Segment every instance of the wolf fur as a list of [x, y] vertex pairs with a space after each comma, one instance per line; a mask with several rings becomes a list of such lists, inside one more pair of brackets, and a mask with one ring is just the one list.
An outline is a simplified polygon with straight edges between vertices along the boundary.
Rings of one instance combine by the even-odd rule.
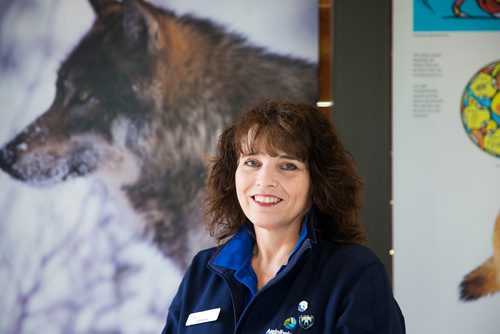
[[102, 0], [89, 0], [96, 14], [94, 24], [59, 68], [56, 86], [56, 94], [50, 108], [0, 150], [0, 167], [14, 178], [36, 186], [50, 186], [72, 178], [92, 175], [98, 177], [112, 190], [124, 197], [128, 206], [136, 215], [141, 230], [156, 243], [163, 253], [183, 268], [188, 264], [194, 252], [208, 243], [203, 227], [201, 213], [206, 157], [213, 151], [220, 131], [239, 113], [257, 102], [272, 98], [299, 100], [314, 103], [317, 95], [317, 76], [315, 63], [269, 53], [248, 43], [240, 36], [230, 33], [211, 21], [190, 16], [178, 16], [172, 11], [161, 9], [141, 0], [125, 0], [121, 2]]

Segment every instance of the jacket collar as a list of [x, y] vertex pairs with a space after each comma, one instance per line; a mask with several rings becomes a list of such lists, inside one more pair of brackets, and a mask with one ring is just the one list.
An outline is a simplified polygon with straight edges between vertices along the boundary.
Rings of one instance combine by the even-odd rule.
[[[208, 266], [217, 271], [231, 270], [238, 271], [243, 269], [251, 261], [253, 247], [255, 240], [253, 226], [249, 224], [244, 227], [223, 245], [218, 249], [209, 262]], [[288, 263], [297, 255], [301, 254], [307, 249], [317, 242], [317, 238], [315, 226], [318, 214], [318, 210], [314, 205], [310, 211], [306, 214], [301, 232], [298, 241], [290, 255]]]

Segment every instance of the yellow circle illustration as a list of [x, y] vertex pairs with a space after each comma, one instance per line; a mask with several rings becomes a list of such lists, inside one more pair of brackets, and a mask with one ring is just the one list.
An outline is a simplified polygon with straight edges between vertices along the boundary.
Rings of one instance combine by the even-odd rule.
[[496, 157], [500, 157], [500, 60], [487, 65], [478, 71], [467, 84], [462, 97], [461, 108], [461, 117], [464, 128], [470, 139], [482, 150]]

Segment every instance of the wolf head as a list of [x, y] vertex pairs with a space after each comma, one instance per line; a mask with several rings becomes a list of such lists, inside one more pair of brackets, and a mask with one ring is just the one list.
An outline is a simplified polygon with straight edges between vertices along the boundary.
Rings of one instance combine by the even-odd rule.
[[[128, 17], [141, 10], [138, 3], [125, 0], [124, 5], [137, 6], [134, 10], [123, 11], [122, 6], [112, 2], [93, 1], [92, 4], [97, 14], [97, 19], [92, 29], [60, 67], [56, 84], [56, 95], [50, 108], [0, 151], [0, 167], [18, 180], [37, 185], [50, 185], [72, 177], [90, 174], [106, 165], [120, 163], [125, 148], [130, 148], [153, 110], [153, 101], [147, 103], [139, 97], [139, 85], [146, 85], [146, 78], [154, 69], [154, 58], [150, 55], [142, 35], [147, 33], [145, 25], [137, 15], [132, 18]], [[127, 64], [123, 60], [123, 54], [127, 55]]]
[[33, 185], [51, 185], [75, 177], [93, 175], [124, 194], [133, 210], [138, 213], [144, 229], [154, 240], [163, 252], [183, 265], [189, 261], [191, 247], [200, 248], [193, 233], [200, 233], [201, 220], [200, 209], [205, 167], [204, 160], [215, 145], [218, 135], [230, 120], [247, 107], [268, 98], [286, 98], [314, 102], [316, 95], [316, 66], [297, 59], [270, 54], [262, 49], [248, 45], [240, 36], [230, 34], [212, 22], [187, 16], [178, 17], [172, 12], [157, 8], [140, 0], [107, 1], [103, 0], [89, 0], [96, 14], [95, 23], [59, 68], [56, 86], [56, 95], [50, 108], [0, 150], [0, 167], [14, 178]]

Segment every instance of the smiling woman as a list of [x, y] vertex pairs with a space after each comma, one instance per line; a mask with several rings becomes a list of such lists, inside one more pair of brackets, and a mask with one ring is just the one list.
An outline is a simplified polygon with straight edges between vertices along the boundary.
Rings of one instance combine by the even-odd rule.
[[194, 259], [171, 305], [163, 333], [288, 333], [299, 326], [311, 333], [389, 333], [396, 334], [405, 333], [404, 319], [397, 303], [393, 297], [384, 267], [378, 258], [362, 244], [366, 241], [364, 230], [356, 217], [360, 207], [359, 194], [361, 184], [351, 157], [345, 150], [335, 129], [325, 116], [313, 106], [301, 103], [270, 101], [258, 105], [248, 111], [221, 135], [208, 177], [205, 214], [211, 233], [222, 245], [200, 252]]
[[[300, 103], [270, 101], [258, 105], [247, 112], [243, 117], [220, 136], [216, 154], [207, 182], [207, 197], [205, 211], [211, 234], [220, 242], [233, 235], [250, 222], [241, 208], [236, 193], [235, 177], [242, 161], [252, 164], [258, 164], [258, 159], [247, 159], [260, 153], [275, 157], [282, 156], [284, 163], [294, 162], [297, 168], [308, 169], [311, 196], [325, 221], [335, 221], [335, 224], [328, 223], [322, 224], [321, 228], [331, 242], [351, 242], [362, 244], [366, 242], [365, 228], [359, 223], [357, 215], [361, 206], [360, 199], [361, 181], [356, 171], [352, 157], [346, 150], [334, 126], [315, 107]], [[248, 156], [246, 161], [241, 159]]]
[[251, 154], [241, 154], [235, 176], [235, 182], [238, 201], [244, 214], [253, 225], [256, 241], [253, 247], [253, 256], [251, 260], [251, 267], [255, 272], [257, 280], [257, 289], [261, 288], [274, 277], [282, 265], [287, 263], [287, 259], [297, 242], [300, 232], [301, 224], [307, 212], [311, 209], [312, 201], [309, 171], [306, 164], [283, 153], [273, 156], [263, 150], [253, 149]]
[[256, 228], [261, 228], [286, 233], [283, 229], [291, 228], [297, 231], [296, 235], [299, 235], [298, 230], [305, 214], [311, 207], [312, 200], [310, 190], [310, 183], [309, 172], [306, 164], [285, 155], [273, 156], [266, 153], [253, 153], [249, 155], [241, 155], [235, 175], [235, 182], [238, 200], [243, 212]]

